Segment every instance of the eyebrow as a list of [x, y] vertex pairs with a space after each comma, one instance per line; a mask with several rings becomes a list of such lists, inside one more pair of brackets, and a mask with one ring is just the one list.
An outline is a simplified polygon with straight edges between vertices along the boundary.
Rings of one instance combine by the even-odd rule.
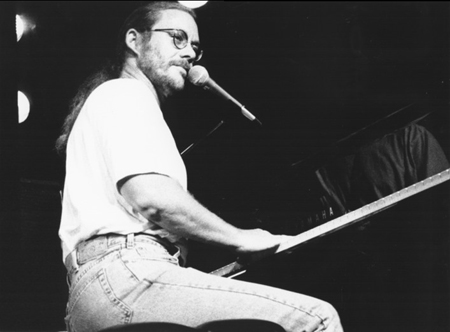
[[[200, 45], [200, 41], [199, 40], [193, 41], [195, 40], [191, 41], [191, 44], [199, 46]], [[187, 32], [183, 29], [176, 29], [174, 30], [179, 30], [183, 31], [186, 35], [189, 40], [189, 36]]]

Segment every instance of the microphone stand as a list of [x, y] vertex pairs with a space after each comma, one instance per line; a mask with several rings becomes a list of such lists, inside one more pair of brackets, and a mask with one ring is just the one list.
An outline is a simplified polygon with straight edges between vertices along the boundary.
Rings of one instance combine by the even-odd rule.
[[226, 122], [223, 120], [221, 120], [215, 127], [202, 138], [188, 146], [187, 148], [180, 153], [181, 155], [182, 156], [190, 151], [199, 144], [201, 143], [218, 129]]

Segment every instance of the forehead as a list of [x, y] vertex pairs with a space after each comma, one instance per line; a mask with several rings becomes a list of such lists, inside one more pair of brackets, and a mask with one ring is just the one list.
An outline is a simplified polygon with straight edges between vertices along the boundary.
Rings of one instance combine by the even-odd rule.
[[153, 29], [165, 29], [169, 28], [174, 29], [182, 29], [187, 33], [190, 38], [195, 39], [199, 38], [198, 28], [196, 23], [193, 17], [189, 14], [183, 11], [174, 9], [166, 10], [161, 12], [159, 20], [154, 24]]

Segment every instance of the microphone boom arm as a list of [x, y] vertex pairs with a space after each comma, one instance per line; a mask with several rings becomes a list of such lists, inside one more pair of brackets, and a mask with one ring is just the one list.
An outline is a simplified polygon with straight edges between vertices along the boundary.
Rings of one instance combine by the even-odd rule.
[[204, 86], [204, 90], [209, 90], [215, 93], [219, 96], [231, 101], [241, 109], [241, 113], [250, 120], [252, 121], [256, 120], [261, 124], [259, 120], [250, 112], [246, 109], [244, 105], [243, 105], [229, 94], [222, 88], [213, 80], [209, 77], [209, 84]]

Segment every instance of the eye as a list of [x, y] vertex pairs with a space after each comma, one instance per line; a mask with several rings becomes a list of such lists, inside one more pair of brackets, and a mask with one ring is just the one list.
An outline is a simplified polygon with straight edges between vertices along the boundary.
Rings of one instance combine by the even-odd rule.
[[185, 39], [187, 39], [185, 34], [181, 31], [178, 31], [174, 33], [173, 36], [176, 40], [177, 42], [181, 44], [187, 40]]

